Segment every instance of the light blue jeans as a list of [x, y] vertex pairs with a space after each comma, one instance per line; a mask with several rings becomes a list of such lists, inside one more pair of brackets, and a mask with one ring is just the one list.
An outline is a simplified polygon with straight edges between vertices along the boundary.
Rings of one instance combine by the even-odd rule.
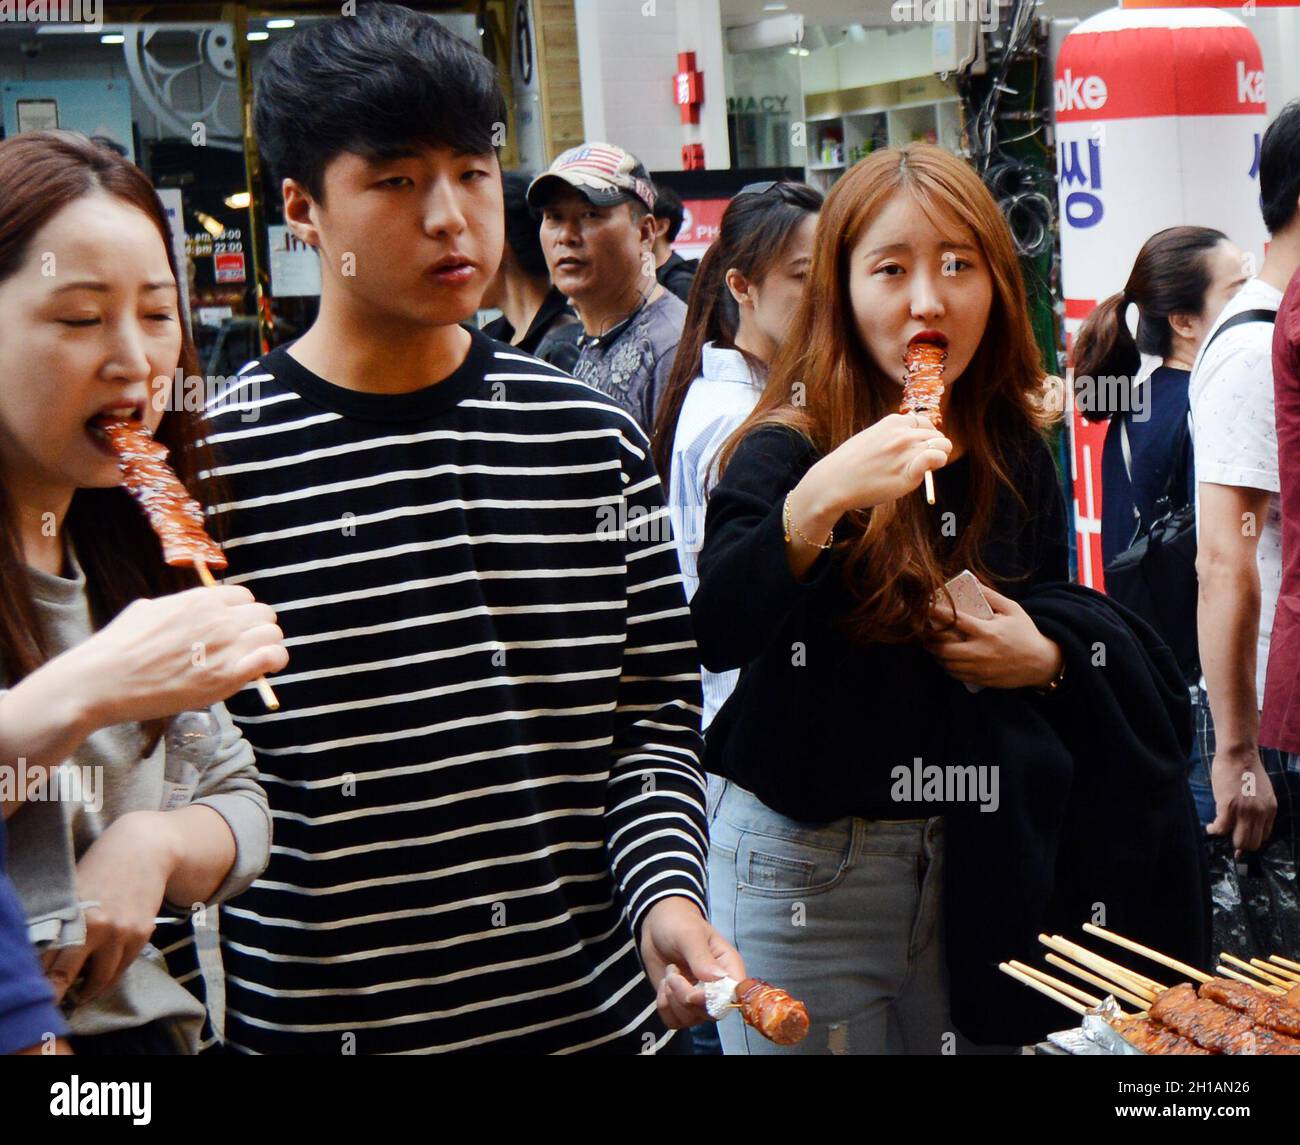
[[931, 1054], [967, 1052], [972, 1048], [955, 1030], [950, 1018], [942, 925], [943, 819], [880, 821], [847, 818], [825, 825], [803, 824], [774, 812], [748, 791], [727, 783], [712, 819], [709, 873], [712, 922], [739, 951], [750, 974], [776, 984], [807, 1004], [811, 1021], [809, 1036], [796, 1047], [776, 1047], [731, 1013], [718, 1025], [724, 1054]]

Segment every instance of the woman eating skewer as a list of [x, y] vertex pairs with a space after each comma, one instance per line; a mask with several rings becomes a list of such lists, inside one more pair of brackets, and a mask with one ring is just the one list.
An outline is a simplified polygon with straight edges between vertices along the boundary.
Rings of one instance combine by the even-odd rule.
[[[1203, 930], [1194, 820], [1180, 773], [1190, 731], [1186, 700], [1163, 646], [1091, 591], [1067, 584], [1067, 520], [1046, 429], [1044, 377], [1012, 238], [994, 200], [971, 168], [940, 148], [918, 145], [875, 152], [837, 183], [820, 216], [807, 290], [791, 328], [806, 332], [780, 351], [759, 404], [722, 451], [722, 476], [710, 503], [693, 616], [705, 668], [745, 672], [709, 731], [706, 766], [728, 780], [711, 832], [712, 919], [745, 958], [806, 1001], [814, 1025], [799, 1053], [952, 1052], [963, 1036], [987, 1044], [1025, 1040], [1043, 1014], [995, 970], [999, 959], [1032, 953], [1036, 931], [1102, 901], [1120, 917], [1144, 912], [1143, 934], [1202, 958]], [[899, 414], [907, 352], [919, 344], [943, 350], [942, 433], [924, 413]], [[976, 600], [955, 610], [945, 584], [967, 569], [978, 579]], [[721, 1029], [725, 1053], [771, 1052], [735, 1025]], [[1108, 648], [1110, 671], [1092, 671], [1089, 648]], [[1102, 703], [1112, 707], [1102, 722], [1080, 717]], [[919, 487], [930, 472], [936, 489], [933, 507]], [[1117, 840], [1094, 829], [1104, 811]], [[1112, 759], [1124, 759], [1126, 774], [1111, 776]]]
[[9, 868], [48, 975], [68, 1015], [73, 1049], [82, 1053], [176, 1053], [200, 1049], [206, 1018], [194, 931], [208, 906], [241, 891], [266, 866], [271, 820], [249, 748], [219, 702], [263, 673], [282, 669], [288, 658], [273, 612], [240, 587], [195, 588], [195, 574], [165, 566], [157, 537], [126, 489], [101, 427], [112, 418], [140, 422], [167, 445], [180, 478], [193, 484], [199, 465], [199, 416], [170, 398], [173, 376], [198, 372], [179, 302], [166, 216], [146, 176], [125, 159], [71, 133], [29, 133], [0, 142], [0, 342], [7, 367], [0, 379], [0, 687], [0, 768], [10, 845]]

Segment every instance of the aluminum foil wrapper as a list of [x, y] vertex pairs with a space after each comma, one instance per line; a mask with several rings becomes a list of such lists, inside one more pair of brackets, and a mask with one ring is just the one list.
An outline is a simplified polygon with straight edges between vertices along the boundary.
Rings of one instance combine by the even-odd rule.
[[1080, 1027], [1048, 1036], [1048, 1041], [1074, 1056], [1147, 1056], [1144, 1051], [1127, 1042], [1107, 1019], [1119, 1016], [1120, 1006], [1114, 997], [1108, 995], [1099, 1006], [1084, 1016]]
[[715, 981], [702, 983], [702, 987], [705, 993], [706, 1009], [710, 1017], [716, 1021], [722, 1018], [730, 1005], [734, 1004], [736, 1000], [735, 993], [738, 985], [737, 981], [729, 977], [724, 977]]

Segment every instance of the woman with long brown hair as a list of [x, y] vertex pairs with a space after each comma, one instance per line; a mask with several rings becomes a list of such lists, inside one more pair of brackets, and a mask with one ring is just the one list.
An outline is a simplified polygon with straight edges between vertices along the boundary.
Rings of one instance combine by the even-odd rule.
[[[1019, 897], [1007, 872], [1032, 878], [1053, 864], [1026, 857], [1041, 843], [1042, 798], [1018, 779], [1042, 748], [1042, 783], [1062, 776], [1042, 725], [1072, 686], [1065, 671], [1079, 621], [1037, 622], [1019, 601], [1067, 577], [1067, 522], [1055, 465], [1045, 437], [1044, 378], [1011, 235], [993, 199], [970, 167], [938, 147], [918, 144], [877, 152], [851, 169], [830, 193], [819, 219], [807, 289], [762, 398], [722, 452], [722, 477], [711, 497], [693, 616], [705, 668], [744, 669], [737, 688], [714, 722], [707, 746], [707, 768], [728, 780], [712, 824], [710, 870], [713, 920], [754, 970], [806, 999], [814, 1024], [804, 1052], [952, 1052], [957, 1026], [950, 1012], [944, 936], [956, 910], [988, 910], [984, 923], [963, 919], [955, 928], [962, 943], [983, 924], [1008, 958], [1021, 938], [998, 933], [998, 912]], [[940, 431], [927, 415], [899, 412], [907, 351], [920, 342], [946, 353]], [[967, 569], [976, 575], [984, 600], [952, 605], [944, 584]], [[948, 813], [976, 843], [944, 874]], [[725, 1053], [768, 1052], [736, 1024], [722, 1024]], [[978, 905], [960, 889], [984, 863]], [[1099, 606], [1065, 594], [1068, 618]], [[933, 473], [935, 505], [919, 490], [925, 473]], [[1011, 742], [1027, 726], [1040, 729], [1041, 741]], [[1117, 646], [1125, 629], [1117, 621], [1105, 632]]]
[[0, 348], [7, 366], [0, 378], [0, 581], [0, 768], [10, 845], [10, 872], [79, 1053], [194, 1052], [200, 1045], [205, 1015], [191, 914], [242, 890], [264, 867], [269, 854], [270, 818], [250, 751], [219, 701], [288, 660], [273, 613], [240, 587], [192, 588], [194, 575], [164, 565], [158, 540], [125, 489], [102, 426], [115, 418], [139, 422], [167, 446], [177, 475], [199, 493], [202, 423], [185, 388], [198, 366], [182, 315], [166, 215], [146, 176], [124, 158], [78, 135], [56, 132], [23, 134], [0, 142]]

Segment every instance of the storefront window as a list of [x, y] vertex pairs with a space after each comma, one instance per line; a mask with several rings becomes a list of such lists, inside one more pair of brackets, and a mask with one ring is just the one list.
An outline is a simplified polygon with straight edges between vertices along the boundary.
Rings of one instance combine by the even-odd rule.
[[733, 168], [801, 167], [806, 160], [802, 134], [796, 127], [802, 120], [802, 97], [800, 59], [787, 48], [771, 48], [728, 53], [725, 58], [728, 128]]
[[[807, 180], [825, 191], [853, 164], [878, 147], [925, 140], [956, 150], [960, 145], [961, 121], [955, 83], [934, 74], [933, 28], [848, 22], [817, 24], [788, 15], [727, 28], [725, 66], [732, 167], [740, 169], [783, 166], [804, 168]], [[801, 28], [801, 38], [794, 44], [790, 38]]]
[[[338, 18], [337, 8], [310, 14], [263, 9], [250, 14], [243, 44], [217, 4], [187, 7], [188, 20], [162, 23], [114, 22], [114, 17], [133, 10], [105, 5], [102, 26], [55, 23], [0, 23], [0, 96], [5, 137], [27, 130], [63, 128], [100, 138], [130, 157], [151, 179], [171, 217], [184, 304], [206, 375], [227, 377], [260, 352], [264, 334], [278, 344], [303, 332], [315, 318], [320, 286], [317, 254], [293, 237], [284, 226], [278, 192], [264, 172], [261, 201], [254, 205], [242, 131], [246, 93], [241, 89], [240, 54], [245, 54], [252, 83], [273, 44], [316, 20]], [[477, 46], [505, 40], [496, 3], [480, 36], [478, 11], [435, 12], [436, 18]], [[263, 312], [259, 323], [257, 279], [261, 276]], [[261, 233], [255, 236], [253, 218], [258, 217]]]

